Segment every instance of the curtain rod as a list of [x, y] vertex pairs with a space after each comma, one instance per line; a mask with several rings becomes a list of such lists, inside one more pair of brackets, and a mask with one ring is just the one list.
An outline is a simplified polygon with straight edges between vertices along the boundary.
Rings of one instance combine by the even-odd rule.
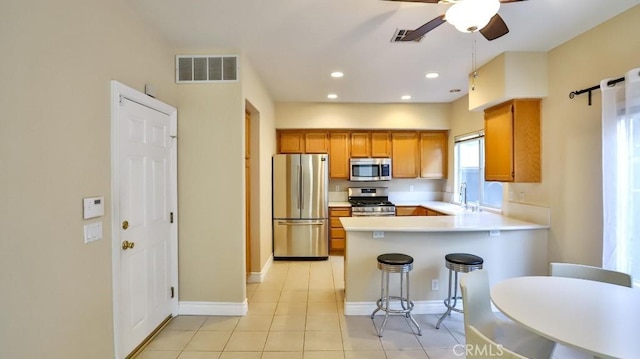
[[[588, 105], [591, 106], [592, 104], [592, 91], [598, 90], [600, 89], [600, 85], [596, 85], [589, 88], [584, 89], [570, 92], [569, 94], [569, 98], [572, 99], [577, 95], [580, 95], [584, 93], [588, 93]], [[614, 79], [607, 82], [607, 86], [612, 86], [616, 84], [625, 80], [624, 76], [619, 78], [615, 79]]]

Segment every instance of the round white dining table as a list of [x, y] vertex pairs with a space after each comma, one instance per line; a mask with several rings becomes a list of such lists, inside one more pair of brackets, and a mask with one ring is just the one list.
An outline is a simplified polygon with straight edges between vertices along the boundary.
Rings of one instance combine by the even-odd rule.
[[548, 276], [550, 277], [520, 277], [508, 279], [498, 283], [491, 288], [491, 299], [495, 306], [508, 317], [532, 331], [551, 340], [585, 351], [597, 357], [635, 359], [640, 358], [640, 289], [621, 286], [589, 280]]

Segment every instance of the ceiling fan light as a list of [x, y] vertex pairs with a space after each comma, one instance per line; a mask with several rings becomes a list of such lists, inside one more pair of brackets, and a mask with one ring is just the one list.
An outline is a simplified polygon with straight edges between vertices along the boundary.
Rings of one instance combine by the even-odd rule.
[[485, 27], [493, 16], [496, 14], [500, 6], [500, 0], [464, 0], [453, 5], [448, 9], [445, 15], [445, 20], [455, 26], [460, 32], [472, 32], [477, 31]]

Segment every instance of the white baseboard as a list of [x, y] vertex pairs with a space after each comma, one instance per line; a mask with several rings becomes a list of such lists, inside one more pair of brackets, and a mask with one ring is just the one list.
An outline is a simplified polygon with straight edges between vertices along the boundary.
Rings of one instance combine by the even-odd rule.
[[273, 255], [271, 255], [263, 267], [260, 272], [251, 272], [248, 277], [247, 279], [247, 283], [262, 283], [264, 280], [269, 270], [273, 263]]
[[179, 302], [178, 315], [205, 315], [228, 316], [243, 316], [247, 314], [248, 308], [248, 303], [246, 300], [243, 302], [188, 302], [183, 301]]
[[[414, 301], [414, 307], [411, 313], [414, 314], [443, 314], [446, 310], [442, 300], [431, 300], [429, 301]], [[344, 315], [370, 315], [377, 307], [376, 302], [345, 302], [344, 307]], [[462, 303], [458, 303], [456, 307], [462, 309], [463, 307]], [[380, 311], [376, 314], [383, 314], [385, 313]]]

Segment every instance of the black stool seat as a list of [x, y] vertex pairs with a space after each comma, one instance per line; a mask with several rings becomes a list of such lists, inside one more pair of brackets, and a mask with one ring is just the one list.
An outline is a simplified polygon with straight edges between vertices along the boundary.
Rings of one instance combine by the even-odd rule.
[[377, 261], [382, 264], [391, 265], [403, 265], [412, 264], [414, 260], [411, 256], [403, 254], [397, 253], [389, 253], [385, 254], [377, 256]]
[[445, 255], [445, 260], [452, 263], [456, 264], [465, 265], [479, 265], [483, 264], [483, 258], [472, 254], [464, 253], [454, 253]]

